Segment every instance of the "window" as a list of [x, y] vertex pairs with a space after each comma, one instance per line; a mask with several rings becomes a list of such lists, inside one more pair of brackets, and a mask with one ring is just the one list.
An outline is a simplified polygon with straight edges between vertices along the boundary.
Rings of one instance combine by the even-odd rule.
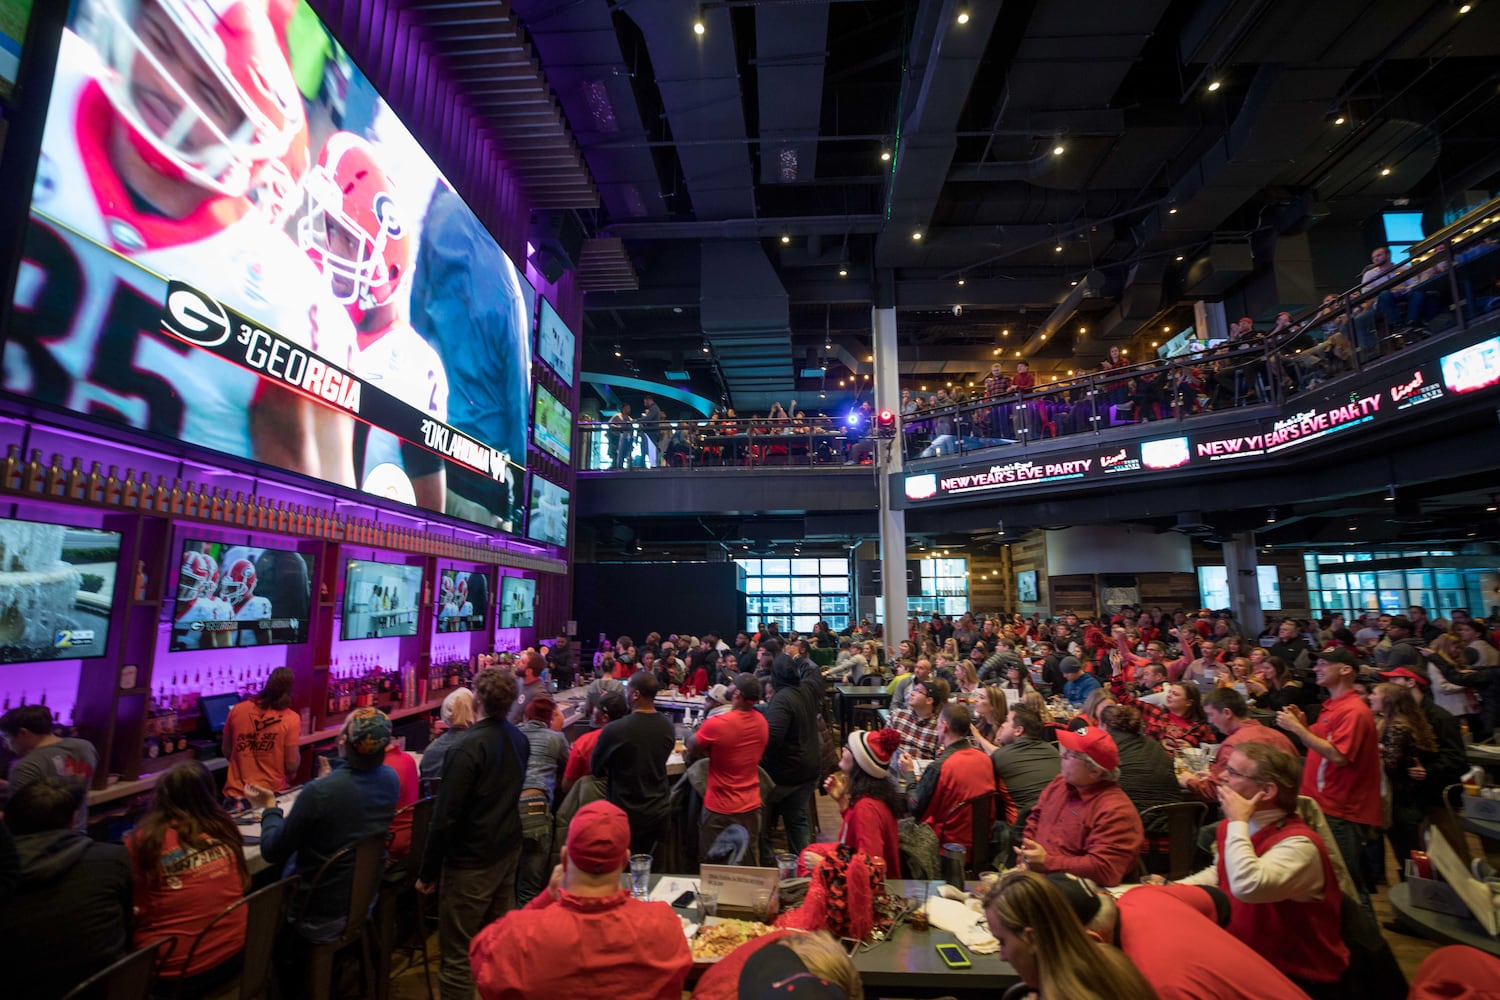
[[969, 577], [967, 560], [963, 558], [928, 558], [920, 561], [920, 596], [908, 596], [908, 612], [929, 615], [936, 612], [946, 615], [961, 614], [969, 610]]
[[1392, 263], [1399, 264], [1408, 259], [1410, 246], [1423, 240], [1422, 212], [1387, 212], [1382, 215], [1386, 237], [1390, 250]]
[[1319, 617], [1338, 611], [1357, 616], [1366, 611], [1397, 613], [1414, 604], [1425, 606], [1432, 618], [1447, 618], [1456, 608], [1466, 608], [1477, 614], [1487, 610], [1483, 597], [1486, 592], [1481, 582], [1485, 571], [1439, 566], [1429, 568], [1383, 569], [1372, 567], [1358, 571], [1350, 564], [1449, 557], [1455, 554], [1452, 550], [1405, 551], [1389, 550], [1354, 553], [1316, 553], [1303, 556], [1312, 616]]
[[[1227, 570], [1225, 566], [1199, 566], [1198, 570], [1201, 606], [1213, 609], [1231, 607], [1231, 600]], [[1277, 567], [1270, 565], [1257, 566], [1257, 578], [1261, 609], [1266, 610], [1281, 610], [1282, 606]], [[1325, 580], [1332, 574], [1324, 574]]]
[[848, 560], [844, 558], [798, 558], [737, 559], [745, 575], [746, 615], [745, 630], [753, 635], [763, 622], [775, 621], [783, 633], [792, 630], [807, 634], [819, 620], [826, 621], [831, 629], [838, 631], [847, 628], [850, 622], [850, 585]]

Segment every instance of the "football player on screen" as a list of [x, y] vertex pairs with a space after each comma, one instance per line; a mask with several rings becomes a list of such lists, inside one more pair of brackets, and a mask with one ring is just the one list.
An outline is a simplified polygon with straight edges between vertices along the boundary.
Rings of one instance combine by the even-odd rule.
[[231, 620], [230, 605], [217, 597], [218, 564], [210, 554], [199, 550], [185, 549], [179, 571], [177, 596], [173, 628], [176, 647], [189, 650], [227, 646], [231, 641], [231, 632], [206, 632], [192, 627], [195, 622], [214, 622]]
[[[229, 563], [220, 583], [220, 597], [229, 604], [232, 620], [244, 622], [259, 622], [274, 617], [270, 599], [255, 594], [257, 575], [255, 565], [250, 559], [242, 557]], [[258, 645], [258, 640], [255, 630], [241, 629], [235, 633], [237, 646]]]
[[[413, 242], [403, 214], [404, 207], [374, 148], [354, 133], [337, 132], [330, 136], [304, 181], [307, 211], [297, 224], [298, 243], [320, 269], [334, 297], [346, 307], [357, 331], [355, 354], [350, 366], [357, 376], [419, 410], [446, 422], [449, 384], [441, 357], [407, 321], [403, 294], [411, 273]], [[441, 457], [386, 432], [360, 424], [356, 430], [356, 461], [361, 489], [439, 512], [444, 511], [445, 469]]]
[[167, 278], [179, 278], [328, 361], [347, 368], [353, 352], [353, 329], [295, 243], [250, 198], [271, 170], [284, 171], [304, 130], [304, 107], [264, 0], [79, 0], [73, 28], [63, 34], [16, 293], [16, 317], [4, 356], [4, 385], [15, 393], [344, 485], [354, 485], [351, 417], [159, 331]]

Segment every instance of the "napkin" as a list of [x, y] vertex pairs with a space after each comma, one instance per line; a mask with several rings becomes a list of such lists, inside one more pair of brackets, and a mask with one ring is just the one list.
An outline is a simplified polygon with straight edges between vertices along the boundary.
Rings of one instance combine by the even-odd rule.
[[939, 897], [929, 897], [924, 906], [931, 925], [953, 934], [959, 942], [975, 954], [993, 954], [999, 951], [998, 941], [989, 933], [983, 914], [961, 902]]

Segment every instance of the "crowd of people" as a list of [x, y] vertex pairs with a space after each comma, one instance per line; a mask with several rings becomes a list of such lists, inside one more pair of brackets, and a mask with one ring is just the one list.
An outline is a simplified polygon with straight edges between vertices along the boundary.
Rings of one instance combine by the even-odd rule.
[[[986, 898], [990, 927], [1019, 975], [1044, 996], [1232, 996], [1231, 983], [1259, 983], [1256, 996], [1361, 997], [1394, 966], [1369, 924], [1368, 898], [1390, 869], [1384, 842], [1402, 863], [1434, 824], [1463, 852], [1440, 795], [1465, 770], [1463, 726], [1478, 736], [1495, 716], [1491, 677], [1500, 667], [1494, 624], [1458, 611], [1435, 621], [1415, 605], [1402, 614], [1277, 621], [1249, 636], [1227, 614], [1127, 607], [1108, 617], [914, 617], [903, 639], [858, 625], [839, 635], [821, 623], [804, 636], [767, 623], [758, 633], [620, 636], [589, 654], [563, 640], [486, 668], [442, 704], [442, 731], [418, 763], [393, 742], [390, 719], [372, 707], [351, 711], [338, 738], [339, 756], [283, 810], [276, 794], [290, 783], [297, 727], [285, 721], [292, 677], [281, 669], [230, 714], [231, 724], [278, 734], [260, 742], [226, 739], [228, 800], [200, 761], [179, 763], [158, 780], [153, 803], [121, 845], [97, 844], [82, 831], [81, 797], [98, 756], [85, 741], [55, 737], [47, 708], [29, 705], [0, 717], [0, 733], [14, 752], [0, 855], [0, 944], [12, 957], [14, 996], [44, 997], [143, 944], [174, 938], [163, 981], [203, 988], [233, 974], [244, 931], [242, 914], [190, 949], [195, 934], [250, 886], [242, 836], [229, 810], [242, 797], [261, 811], [260, 855], [302, 878], [277, 965], [295, 977], [298, 951], [342, 934], [352, 870], [315, 880], [321, 865], [345, 846], [383, 835], [394, 865], [411, 865], [417, 891], [436, 896], [442, 996], [536, 996], [587, 981], [677, 998], [692, 964], [673, 915], [620, 889], [630, 857], [772, 865], [788, 857], [806, 874], [846, 848], [882, 860], [887, 878], [935, 870], [931, 844], [957, 845], [1009, 870]], [[1182, 801], [1218, 809], [1202, 832], [1202, 869], [1161, 889], [1162, 806]], [[829, 689], [846, 681], [890, 694], [892, 709], [865, 727], [837, 731]], [[1143, 926], [1165, 918], [1201, 924], [1208, 962], [1169, 958]], [[410, 836], [397, 817], [426, 780], [437, 791], [424, 854], [406, 859]], [[664, 690], [701, 708], [685, 733], [655, 706]], [[820, 792], [838, 809], [839, 825], [814, 834]], [[988, 810], [989, 843], [976, 843], [973, 809]], [[689, 773], [673, 785], [667, 761], [680, 748]], [[567, 942], [570, 963], [550, 961], [545, 943]], [[1207, 992], [1181, 992], [1197, 980], [1221, 983]]]

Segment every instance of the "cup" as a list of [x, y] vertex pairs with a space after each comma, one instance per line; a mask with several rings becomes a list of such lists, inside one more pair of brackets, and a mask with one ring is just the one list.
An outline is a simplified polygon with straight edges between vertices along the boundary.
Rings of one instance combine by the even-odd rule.
[[980, 895], [987, 894], [998, 882], [1000, 878], [1000, 874], [997, 870], [988, 869], [978, 873], [978, 878], [981, 884], [980, 889]]
[[908, 886], [906, 899], [908, 905], [909, 923], [914, 931], [925, 931], [929, 929], [929, 919], [925, 908], [930, 888], [926, 882], [919, 882]]
[[652, 861], [652, 854], [636, 854], [629, 857], [629, 865], [632, 896], [639, 899], [646, 899], [649, 895], [649, 883]]
[[717, 915], [719, 892], [717, 887], [699, 887], [697, 894], [700, 924], [706, 922], [707, 918]]
[[796, 877], [798, 858], [795, 853], [778, 853], [775, 857], [780, 880], [785, 881]]
[[773, 895], [769, 890], [759, 889], [754, 892], [752, 910], [755, 920], [762, 922], [769, 922], [772, 916], [772, 905]]

